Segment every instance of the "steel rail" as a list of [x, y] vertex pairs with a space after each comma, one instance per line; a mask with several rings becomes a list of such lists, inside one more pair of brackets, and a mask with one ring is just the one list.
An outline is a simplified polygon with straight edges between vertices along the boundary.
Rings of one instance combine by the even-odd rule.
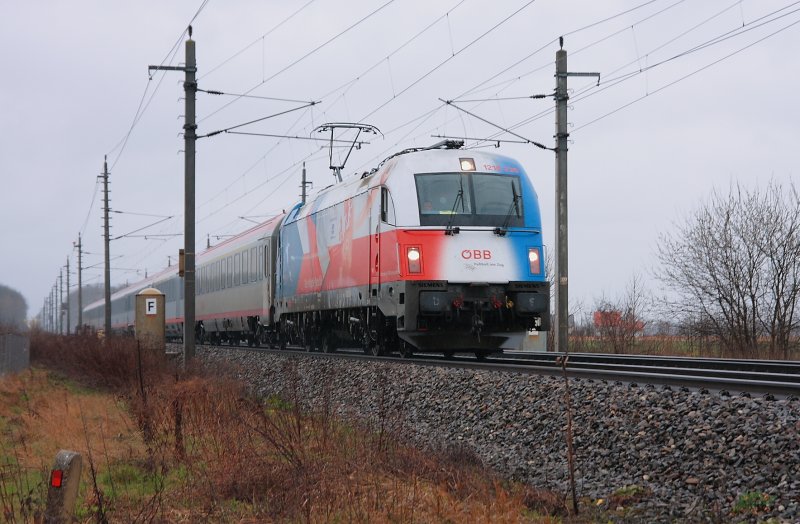
[[[567, 376], [571, 378], [591, 379], [622, 383], [627, 383], [631, 388], [647, 384], [682, 387], [700, 390], [712, 390], [730, 394], [734, 392], [791, 398], [800, 397], [800, 363], [792, 361], [756, 361], [632, 355], [614, 355], [578, 353], [569, 355], [566, 365]], [[243, 346], [212, 346], [225, 347], [246, 351], [301, 356], [356, 359], [444, 367], [464, 368], [517, 373], [559, 376], [563, 374], [560, 361], [561, 353], [540, 353], [536, 354], [512, 352], [490, 358], [480, 359], [465, 357], [448, 358], [438, 354], [419, 354], [409, 358], [364, 355], [361, 350], [344, 348], [334, 353], [311, 352], [299, 347], [290, 347], [284, 350]]]
[[[700, 369], [749, 371], [756, 372], [776, 372], [800, 374], [800, 362], [796, 361], [730, 359], [699, 357], [687, 357], [609, 354], [597, 353], [570, 353], [569, 358], [570, 362], [621, 364], [652, 366], [658, 365], [668, 367]], [[563, 353], [506, 352], [501, 358], [532, 360], [544, 362], [551, 362], [563, 357]]]

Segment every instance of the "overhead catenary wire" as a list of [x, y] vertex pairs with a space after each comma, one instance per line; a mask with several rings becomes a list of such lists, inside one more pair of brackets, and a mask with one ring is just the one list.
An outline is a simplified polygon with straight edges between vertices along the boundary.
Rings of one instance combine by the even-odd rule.
[[299, 100], [282, 98], [256, 95], [228, 93], [216, 90], [207, 90], [198, 88], [197, 91], [213, 95], [224, 96], [232, 96], [242, 98], [260, 99], [264, 100], [285, 102], [310, 104], [312, 102], [305, 100]]
[[[156, 74], [149, 74], [147, 83], [139, 102], [132, 122], [128, 130], [121, 140], [106, 154], [110, 155], [119, 148], [119, 151], [111, 163], [110, 169], [113, 171], [122, 155], [133, 131], [150, 105], [161, 85], [165, 76], [163, 73], [149, 99], [145, 104], [151, 81]], [[188, 27], [193, 23], [211, 0], [204, 0], [199, 8], [176, 40], [175, 44], [167, 53], [159, 65], [162, 66], [166, 63], [172, 64], [180, 48], [180, 44], [184, 37], [188, 31]]]
[[[465, 0], [461, 0], [446, 13], [435, 20], [394, 50], [389, 56], [391, 56], [411, 43], [415, 39], [435, 25], [439, 20], [444, 19], [446, 15], [463, 4]], [[504, 22], [526, 7], [536, 0], [531, 0], [516, 12], [511, 15], [481, 36], [459, 50], [454, 54], [456, 55], [467, 49], [476, 42], [498, 27]], [[354, 79], [338, 87], [320, 98], [325, 98], [331, 94], [351, 84], [356, 81], [365, 74], [368, 73], [383, 62], [383, 58], [379, 62]], [[250, 93], [252, 89], [245, 92]], [[264, 81], [267, 81], [271, 78], [268, 78]], [[216, 211], [211, 214], [216, 214]]]
[[276, 113], [255, 119], [239, 124], [206, 134], [207, 135], [199, 135], [197, 139], [203, 138], [212, 137], [221, 133], [226, 133], [232, 130], [249, 125], [280, 116], [316, 105], [320, 102], [313, 101], [301, 106]]
[[553, 151], [555, 149], [546, 146], [536, 141], [534, 141], [496, 124], [465, 109], [458, 106], [451, 101], [441, 100], [446, 104], [455, 108], [460, 111], [465, 113], [481, 121], [499, 129], [503, 132], [516, 137], [543, 150], [549, 150]]
[[139, 232], [159, 224], [174, 217], [170, 216], [159, 220], [151, 224], [142, 227], [125, 234], [114, 237], [112, 240], [117, 240], [123, 238], [128, 237], [135, 233]]
[[[553, 38], [548, 42], [522, 58], [517, 60], [500, 71], [491, 75], [485, 80], [468, 89], [452, 100], [457, 100], [469, 94], [477, 92], [483, 86], [491, 81], [492, 79], [509, 71], [552, 46], [559, 39]], [[659, 0], [649, 0], [638, 5], [596, 22], [588, 24], [563, 34], [568, 35], [576, 34], [580, 32], [615, 19], [654, 3]], [[386, 136], [420, 119], [424, 120], [414, 128], [416, 129], [444, 106], [444, 104], [427, 111], [410, 121], [387, 132]], [[662, 13], [685, 0], [680, 0], [654, 14], [647, 17], [643, 20], [649, 19]], [[387, 148], [370, 160], [373, 161], [386, 153], [391, 148]], [[412, 133], [407, 133], [401, 140], [405, 139]], [[511, 81], [512, 82], [518, 81], [521, 76]], [[429, 131], [422, 134], [430, 134], [430, 129]], [[364, 164], [358, 168], [362, 170]], [[595, 44], [590, 44], [587, 48]]]
[[132, 212], [117, 210], [109, 210], [110, 212], [120, 214], [124, 214], [136, 216], [152, 217], [157, 218], [172, 218], [172, 215], [163, 215], [143, 213]]
[[430, 30], [461, 6], [467, 0], [461, 0], [443, 14], [438, 17], [400, 45], [389, 53], [386, 57], [378, 60], [371, 66], [353, 78], [331, 90], [319, 98], [324, 100], [344, 88], [348, 88], [377, 68], [387, 60], [394, 56], [413, 42], [419, 38]]
[[[251, 88], [246, 90], [244, 94], [249, 94], [256, 89], [292, 68], [317, 52], [360, 25], [393, 3], [396, 0], [389, 0], [346, 28], [305, 54], [291, 62]], [[241, 97], [237, 97], [198, 121], [198, 124], [210, 118], [241, 99]]]
[[799, 19], [741, 48], [695, 70], [646, 94], [627, 103], [590, 121], [575, 128], [572, 133], [576, 132], [610, 116], [648, 97], [658, 93], [701, 72], [730, 58], [766, 40], [791, 28], [800, 23]]
[[255, 39], [254, 41], [237, 51], [217, 65], [212, 67], [202, 76], [197, 79], [201, 80], [210, 75], [255, 45], [262, 41], [268, 36], [288, 22], [297, 15], [303, 11], [309, 6], [317, 0], [310, 0], [278, 23], [262, 35]]
[[[688, 49], [660, 61], [624, 74], [604, 80], [599, 87], [594, 83], [571, 98], [570, 103], [574, 104], [611, 88], [620, 83], [635, 77], [647, 71], [664, 65], [679, 58], [687, 56], [750, 31], [781, 19], [800, 10], [796, 10], [765, 21], [764, 20], [793, 6], [800, 3], [799, 0], [769, 13], [733, 30], [726, 31]], [[509, 128], [517, 129], [534, 121], [554, 113], [554, 108], [549, 108], [516, 123]], [[732, 6], [725, 9], [697, 24], [680, 35], [657, 47], [656, 50], [662, 49], [666, 45], [693, 30], [726, 11]], [[598, 118], [579, 127], [585, 127], [633, 104], [645, 98], [649, 95], [644, 95], [618, 108], [606, 115]], [[654, 94], [669, 86], [683, 79], [687, 78], [716, 63], [717, 61], [704, 67], [648, 94]], [[615, 70], [616, 71], [637, 62], [634, 60]], [[490, 141], [501, 134], [496, 133], [486, 138]], [[580, 128], [574, 128], [573, 133]]]
[[523, 5], [462, 47], [412, 82], [407, 86], [364, 116], [358, 121], [365, 121], [370, 117], [404, 94], [412, 88], [417, 85], [446, 64], [477, 43], [534, 3], [537, 0], [529, 0]]
[[[163, 74], [148, 100], [147, 97], [153, 76], [149, 76], [144, 89], [139, 101], [132, 121], [127, 131], [120, 140], [107, 154], [110, 155], [117, 151], [117, 155], [111, 163], [110, 170], [113, 171], [123, 154], [130, 138], [135, 128], [150, 105], [160, 87], [164, 77]], [[192, 24], [206, 7], [210, 0], [204, 0], [190, 20], [186, 27], [177, 38], [175, 43], [165, 55], [160, 65], [163, 65], [167, 62], [172, 63], [180, 47], [180, 44], [188, 30], [188, 26]], [[92, 212], [98, 191], [99, 180], [96, 180], [92, 198], [86, 218], [80, 230], [81, 235], [84, 235]]]
[[[427, 117], [425, 116], [430, 117], [441, 109], [438, 107], [432, 110], [427, 112], [421, 116], [420, 115], [419, 120], [415, 119], [413, 119], [406, 125], [411, 125], [415, 124], [419, 125], [418, 123], [420, 120], [425, 121], [424, 118]], [[652, 2], [647, 2], [650, 3]]]
[[[271, 77], [264, 80], [260, 85], [262, 85], [279, 74], [305, 58], [314, 52], [320, 49], [334, 40], [348, 31], [352, 29], [381, 10], [385, 7], [392, 3], [395, 0], [391, 0], [382, 6], [372, 12], [363, 18], [340, 33], [319, 46], [314, 50], [312, 52], [305, 55]], [[234, 126], [228, 129], [228, 130], [239, 127], [250, 123], [254, 123], [256, 121], [252, 121], [245, 124], [241, 124], [238, 126]], [[236, 199], [237, 200], [247, 195], [245, 193]], [[213, 215], [219, 212], [221, 210], [218, 210], [211, 213]], [[246, 92], [245, 95], [249, 94], [252, 90], [252, 89]], [[252, 166], [254, 167], [259, 163], [261, 159]], [[206, 118], [210, 117], [212, 115], [208, 115]], [[262, 160], [263, 159], [266, 155], [262, 156]], [[239, 99], [237, 97], [234, 101]], [[243, 176], [247, 173], [245, 172], [242, 176]], [[209, 217], [207, 215], [205, 218]], [[277, 143], [275, 147], [277, 147]]]
[[[600, 93], [650, 70], [660, 67], [673, 61], [687, 56], [746, 33], [750, 31], [774, 22], [800, 11], [797, 9], [766, 21], [765, 19], [800, 3], [797, 1], [769, 13], [733, 30], [724, 32], [688, 49], [660, 61], [639, 69], [614, 77], [608, 78], [599, 86], [593, 85], [572, 97], [571, 103], [577, 103]], [[533, 118], [527, 119], [511, 127], [513, 128], [526, 124], [553, 112], [552, 108], [537, 115]], [[768, 36], [756, 42], [757, 43], [773, 35]], [[636, 61], [632, 61], [625, 65], [631, 65]], [[647, 97], [646, 95], [631, 103]], [[618, 71], [626, 66], [622, 66], [616, 70]], [[650, 94], [660, 91], [660, 88]], [[693, 73], [684, 77], [691, 77]], [[661, 49], [663, 45], [656, 48]]]
[[[460, 101], [463, 97], [477, 92], [494, 78], [502, 75], [552, 46], [559, 39], [555, 37], [549, 41], [497, 73], [491, 75], [485, 80], [452, 99]], [[571, 53], [573, 55], [590, 48], [630, 28], [658, 16], [687, 0], [678, 0], [664, 8], [618, 30]], [[660, 0], [649, 0], [636, 6], [600, 20], [561, 34], [561, 36], [570, 36], [611, 21], [659, 1]], [[514, 81], [553, 65], [549, 62], [538, 67], [534, 70], [521, 75], [510, 81]], [[486, 89], [492, 89], [509, 81], [504, 82], [486, 87]]]
[[[276, 138], [282, 138], [298, 140], [321, 141], [325, 142], [344, 143], [349, 144], [353, 141], [324, 138], [306, 137], [295, 135], [286, 135], [263, 133], [248, 132], [226, 131], [226, 133], [235, 135], [254, 136]], [[369, 144], [369, 142], [359, 141], [356, 143], [360, 145], [365, 144]]]

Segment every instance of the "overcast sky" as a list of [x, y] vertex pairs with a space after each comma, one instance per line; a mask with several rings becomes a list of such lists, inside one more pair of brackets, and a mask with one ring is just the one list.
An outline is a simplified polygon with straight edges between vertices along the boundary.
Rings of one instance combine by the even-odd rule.
[[[216, 0], [119, 2], [75, 0], [69, 2], [0, 0], [0, 246], [0, 281], [24, 293], [32, 316], [38, 312], [67, 259], [75, 272], [74, 240], [83, 232], [87, 282], [102, 284], [102, 206], [97, 177], [108, 154], [112, 196], [112, 237], [121, 236], [168, 216], [174, 217], [138, 233], [170, 236], [121, 238], [112, 242], [112, 283], [132, 282], [165, 267], [183, 244], [182, 72], [148, 75], [147, 65], [183, 62], [183, 30], [202, 7], [193, 24], [201, 89], [322, 103], [239, 129], [248, 132], [308, 136], [316, 125], [333, 121], [360, 121], [377, 126], [384, 134], [353, 154], [344, 170], [347, 175], [369, 169], [395, 150], [438, 142], [432, 135], [494, 137], [497, 129], [438, 101], [456, 99], [461, 107], [531, 140], [553, 145], [553, 98], [530, 99], [531, 94], [552, 94], [557, 37], [564, 34], [570, 72], [601, 72], [601, 81], [571, 77], [569, 177], [570, 298], [590, 304], [601, 295], [616, 296], [636, 272], [657, 290], [650, 276], [658, 239], [716, 189], [725, 191], [733, 181], [752, 188], [774, 178], [786, 184], [798, 177], [800, 2], [761, 0], [556, 1], [552, 0], [347, 1], [321, 0], [276, 1]], [[250, 222], [292, 205], [299, 193], [300, 165], [305, 159], [315, 192], [333, 182], [326, 151], [312, 141], [223, 134], [200, 140], [197, 147], [197, 246], [249, 228]], [[197, 109], [200, 135], [301, 106], [300, 102], [198, 94]], [[548, 248], [554, 249], [554, 154], [529, 145], [505, 144], [497, 151], [521, 160], [539, 193]]]

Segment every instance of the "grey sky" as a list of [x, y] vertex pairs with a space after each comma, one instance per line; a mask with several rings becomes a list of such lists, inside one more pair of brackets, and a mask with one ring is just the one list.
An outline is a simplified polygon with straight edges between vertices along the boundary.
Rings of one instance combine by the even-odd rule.
[[[353, 154], [344, 172], [348, 175], [372, 167], [396, 149], [438, 141], [431, 134], [484, 137], [497, 130], [440, 103], [482, 86], [461, 98], [468, 100], [552, 93], [557, 36], [564, 34], [570, 70], [602, 72], [600, 87], [590, 79], [572, 78], [570, 162], [570, 297], [590, 303], [602, 294], [614, 296], [635, 272], [648, 273], [658, 237], [716, 188], [725, 190], [733, 180], [750, 187], [773, 178], [786, 182], [797, 179], [800, 72], [795, 55], [800, 46], [800, 3], [781, 1], [665, 0], [645, 1], [534, 1], [446, 1], [395, 0], [352, 30], [287, 69], [289, 65], [381, 6], [384, 2], [315, 0], [265, 38], [260, 37], [308, 2], [211, 0], [193, 23], [201, 88], [273, 97], [321, 101], [321, 105], [247, 127], [244, 131], [308, 136], [313, 127], [327, 121], [366, 121], [386, 134]], [[39, 310], [68, 255], [75, 270], [73, 243], [83, 229], [87, 266], [102, 262], [101, 204], [95, 181], [107, 153], [111, 165], [112, 209], [129, 213], [113, 215], [113, 237], [159, 220], [130, 213], [175, 216], [145, 232], [165, 235], [182, 233], [183, 183], [181, 73], [158, 74], [148, 81], [147, 65], [161, 63], [202, 2], [0, 1], [0, 174], [3, 188], [0, 198], [0, 280], [26, 295], [32, 316]], [[288, 207], [297, 199], [301, 161], [305, 159], [316, 191], [333, 182], [325, 152], [314, 142], [225, 135], [200, 140], [197, 159], [198, 246], [249, 227], [239, 216], [255, 217]], [[181, 236], [154, 239], [128, 238], [112, 241], [112, 282], [134, 281], [164, 267], [182, 244]], [[554, 125], [551, 100], [464, 102], [463, 107], [505, 127], [543, 112], [541, 117], [514, 129], [524, 136], [551, 146]], [[297, 106], [290, 103], [253, 99], [234, 100], [200, 93], [198, 99], [200, 135]], [[553, 248], [554, 154], [526, 145], [506, 144], [499, 151], [522, 161], [539, 192], [548, 247]], [[147, 105], [121, 154], [118, 145], [130, 127], [144, 92]], [[730, 38], [662, 64], [666, 60], [726, 34]], [[85, 271], [86, 282], [102, 283], [101, 267]], [[733, 53], [730, 57], [664, 89], [659, 89]], [[574, 34], [570, 32], [627, 11], [632, 11]], [[639, 101], [599, 121], [594, 120], [641, 97]], [[399, 47], [432, 23], [432, 27], [398, 51]], [[182, 40], [172, 64], [184, 59]], [[618, 84], [613, 80], [643, 70]], [[517, 15], [490, 30], [521, 7]]]

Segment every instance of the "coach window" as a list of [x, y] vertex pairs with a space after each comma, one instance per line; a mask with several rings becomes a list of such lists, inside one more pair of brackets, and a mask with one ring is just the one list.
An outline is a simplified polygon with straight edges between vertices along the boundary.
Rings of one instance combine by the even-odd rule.
[[238, 286], [240, 282], [240, 278], [241, 264], [240, 256], [237, 252], [234, 257], [234, 265], [233, 278], [234, 286]]
[[258, 248], [254, 247], [250, 249], [250, 272], [249, 270], [250, 277], [250, 281], [253, 282], [257, 281], [257, 249]]
[[242, 273], [241, 280], [242, 284], [247, 284], [249, 280], [249, 274], [248, 276], [249, 268], [249, 263], [248, 250], [244, 250], [242, 253]]
[[212, 268], [212, 281], [211, 288], [212, 292], [216, 292], [218, 290], [218, 286], [219, 278], [218, 280], [219, 271], [219, 267], [218, 262], [213, 262], [211, 266]]

